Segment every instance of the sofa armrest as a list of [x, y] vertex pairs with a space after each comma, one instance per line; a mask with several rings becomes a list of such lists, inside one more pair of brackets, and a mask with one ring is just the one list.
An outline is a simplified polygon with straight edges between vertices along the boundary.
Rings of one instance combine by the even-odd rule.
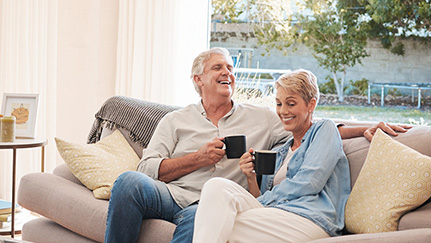
[[99, 242], [103, 242], [106, 223], [107, 212], [109, 204], [107, 200], [103, 200], [95, 199], [91, 190], [77, 184], [59, 176], [48, 173], [31, 173], [24, 175], [21, 179], [18, 194], [18, 203], [29, 210], [37, 213], [50, 219], [64, 227], [72, 231]]
[[84, 186], [73, 174], [68, 167], [67, 164], [63, 163], [55, 168], [53, 172], [54, 175], [61, 177], [75, 183], [79, 185]]

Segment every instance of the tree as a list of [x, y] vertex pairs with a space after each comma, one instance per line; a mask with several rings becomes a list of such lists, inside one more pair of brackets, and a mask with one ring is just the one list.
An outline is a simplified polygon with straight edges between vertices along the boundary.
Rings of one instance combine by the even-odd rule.
[[357, 2], [351, 1], [341, 1], [307, 0], [303, 2], [301, 10], [291, 15], [287, 18], [276, 22], [270, 21], [259, 24], [259, 28], [255, 27], [255, 34], [258, 39], [260, 44], [265, 46], [267, 50], [274, 48], [287, 51], [286, 47], [289, 47], [295, 43], [303, 43], [313, 51], [313, 55], [321, 66], [330, 72], [335, 85], [338, 97], [340, 101], [344, 101], [345, 80], [347, 69], [361, 63], [361, 59], [368, 56], [366, 49], [368, 29], [367, 23], [363, 20], [361, 12], [365, 9], [359, 7]]
[[281, 50], [287, 53], [288, 47], [295, 43], [303, 43], [313, 50], [313, 55], [321, 66], [331, 72], [340, 102], [344, 99], [344, 82], [347, 68], [355, 65], [361, 62], [361, 58], [368, 56], [365, 49], [367, 41], [366, 26], [364, 21], [361, 21], [361, 15], [358, 11], [347, 9], [344, 1], [305, 0], [301, 11], [293, 14], [290, 11], [290, 1], [282, 0], [266, 0], [244, 1], [232, 0], [226, 1], [214, 0], [212, 6], [222, 8], [213, 12], [216, 14], [224, 14], [225, 20], [235, 22], [243, 11], [234, 10], [241, 5], [241, 9], [247, 9], [248, 17], [253, 27], [254, 33], [258, 40], [258, 44], [264, 46], [267, 51], [274, 48]]
[[253, 4], [254, 6], [254, 0], [247, 1], [239, 0], [212, 0], [212, 6], [213, 12], [212, 16], [213, 20], [217, 15], [222, 20], [220, 21], [227, 23], [227, 22], [231, 23], [235, 23], [240, 22], [239, 16], [240, 16], [246, 12]]
[[348, 9], [342, 1], [313, 1], [309, 0], [305, 2], [305, 8], [311, 10], [312, 14], [304, 14], [301, 12], [294, 15], [297, 20], [296, 28], [295, 32], [291, 32], [298, 39], [313, 50], [313, 55], [322, 67], [331, 72], [333, 82], [334, 81], [338, 97], [340, 101], [344, 100], [344, 86], [347, 68], [355, 66], [357, 63], [361, 64], [361, 59], [369, 55], [366, 53], [367, 35], [367, 23], [361, 20], [361, 16], [356, 10]]
[[370, 36], [380, 38], [382, 44], [384, 48], [389, 49], [393, 54], [404, 55], [405, 51], [402, 42], [394, 43], [397, 37], [406, 37], [421, 38], [422, 40], [429, 41], [429, 38], [425, 38], [431, 36], [431, 4], [429, 0], [360, 0], [360, 4], [364, 6], [366, 10], [366, 14], [370, 17], [369, 23], [370, 27]]

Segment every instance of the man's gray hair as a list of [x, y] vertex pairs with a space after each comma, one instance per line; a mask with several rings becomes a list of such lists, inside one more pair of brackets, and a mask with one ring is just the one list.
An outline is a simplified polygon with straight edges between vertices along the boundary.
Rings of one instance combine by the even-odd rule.
[[224, 48], [219, 47], [215, 47], [203, 52], [198, 55], [194, 60], [191, 72], [191, 78], [196, 91], [198, 92], [201, 97], [201, 92], [200, 88], [193, 79], [195, 75], [202, 75], [205, 67], [204, 63], [210, 58], [212, 54], [220, 54], [230, 58], [230, 54], [228, 50]]

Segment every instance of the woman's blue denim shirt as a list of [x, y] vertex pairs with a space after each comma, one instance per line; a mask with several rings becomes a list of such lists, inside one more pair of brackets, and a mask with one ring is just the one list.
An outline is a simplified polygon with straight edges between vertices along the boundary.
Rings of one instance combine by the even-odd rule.
[[[291, 212], [309, 219], [324, 229], [329, 235], [334, 236], [339, 235], [344, 226], [345, 205], [351, 190], [350, 179], [350, 171], [348, 161], [343, 150], [341, 138], [334, 122], [330, 120], [325, 119], [314, 123], [306, 133], [302, 140], [302, 144], [295, 152], [289, 163], [286, 178], [279, 184], [272, 188], [274, 175], [264, 175], [262, 179], [261, 189], [262, 195], [257, 198], [264, 206], [279, 208]], [[276, 168], [276, 172], [279, 170], [288, 152], [289, 145], [290, 147], [294, 139], [290, 139], [284, 145], [274, 149], [277, 153]]]

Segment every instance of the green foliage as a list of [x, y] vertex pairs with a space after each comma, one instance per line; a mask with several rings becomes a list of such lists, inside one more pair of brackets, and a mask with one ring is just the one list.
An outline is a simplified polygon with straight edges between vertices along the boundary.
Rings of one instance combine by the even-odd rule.
[[[380, 38], [383, 47], [398, 55], [405, 55], [405, 49], [403, 43], [396, 40], [396, 36], [418, 36], [425, 34], [429, 37], [431, 32], [431, 5], [430, 0], [421, 1], [417, 0], [404, 1], [400, 0], [308, 0], [298, 1], [299, 9], [295, 14], [290, 12], [290, 0], [213, 0], [214, 15], [222, 15], [225, 22], [238, 22], [240, 15], [245, 14], [252, 26], [259, 45], [265, 48], [268, 54], [271, 49], [278, 49], [287, 54], [288, 49], [295, 50], [298, 43], [302, 43], [309, 47], [320, 66], [329, 71], [333, 77], [335, 87], [340, 100], [343, 100], [344, 84], [347, 68], [360, 64], [362, 59], [369, 55], [366, 51], [367, 39], [371, 37]], [[424, 39], [430, 41], [431, 37]]]
[[[396, 0], [360, 0], [359, 3], [366, 9], [366, 16], [371, 17], [368, 23], [370, 27], [370, 36], [380, 38], [383, 47], [398, 55], [405, 55], [404, 47], [402, 43], [398, 43], [394, 44], [397, 36], [406, 37], [406, 36], [419, 37], [430, 37], [431, 27], [431, 4], [429, 0], [412, 0], [408, 1]], [[423, 41], [430, 41], [430, 38], [419, 38]]]
[[336, 90], [334, 82], [330, 81], [326, 81], [328, 82], [318, 84], [320, 93], [327, 94], [336, 94]]
[[368, 84], [369, 80], [365, 78], [363, 78], [363, 79], [355, 81], [351, 80], [350, 79], [350, 83], [352, 90], [351, 92], [354, 94], [363, 96], [367, 96], [368, 94]]
[[388, 88], [387, 94], [393, 96], [401, 96], [401, 91], [399, 89], [395, 88], [390, 88], [389, 90]]
[[360, 17], [354, 12], [342, 8], [343, 6], [332, 1], [324, 1], [320, 4], [314, 4], [316, 1], [309, 0], [304, 2], [310, 7], [313, 12], [313, 16], [303, 15], [301, 11], [296, 16], [301, 27], [301, 31], [300, 38], [305, 44], [313, 49], [315, 57], [320, 65], [332, 73], [345, 72], [347, 67], [351, 67], [361, 62], [361, 58], [368, 56], [365, 49], [367, 42], [367, 26], [357, 18]]
[[245, 12], [243, 11], [247, 9], [251, 6], [245, 2], [241, 0], [212, 0], [213, 18], [216, 16], [220, 16], [222, 17], [222, 21], [226, 23], [229, 22], [234, 22], [232, 23], [240, 22], [238, 17]]
[[[334, 79], [329, 75], [325, 77], [325, 80], [327, 80], [327, 82], [318, 84], [320, 93], [329, 94], [337, 94], [337, 91]], [[341, 79], [340, 78], [336, 81], [340, 84], [341, 83]], [[344, 87], [344, 92], [347, 88], [348, 87]]]

